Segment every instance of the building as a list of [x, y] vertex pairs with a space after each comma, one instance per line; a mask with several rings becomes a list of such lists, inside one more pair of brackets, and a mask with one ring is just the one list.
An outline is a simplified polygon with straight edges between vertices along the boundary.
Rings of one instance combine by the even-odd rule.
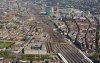
[[41, 50], [42, 49], [42, 45], [44, 44], [40, 43], [32, 43], [30, 44], [31, 48], [32, 49], [37, 50]]
[[27, 54], [47, 54], [46, 48], [44, 43], [40, 42], [30, 42], [32, 43], [28, 44], [28, 46], [24, 48], [24, 53]]

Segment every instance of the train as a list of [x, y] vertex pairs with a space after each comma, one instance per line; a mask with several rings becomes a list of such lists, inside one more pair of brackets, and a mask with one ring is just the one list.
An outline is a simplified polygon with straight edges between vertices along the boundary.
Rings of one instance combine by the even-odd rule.
[[63, 56], [61, 53], [57, 53], [57, 56], [65, 62], [63, 63], [68, 63], [68, 62]]

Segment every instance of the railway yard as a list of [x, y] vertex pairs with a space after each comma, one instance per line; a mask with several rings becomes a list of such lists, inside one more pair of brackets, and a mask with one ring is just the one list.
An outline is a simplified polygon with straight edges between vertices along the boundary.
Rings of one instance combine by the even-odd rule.
[[[65, 14], [65, 18], [62, 14], [63, 12], [63, 9], [58, 8], [62, 11], [58, 12], [57, 10], [58, 15], [57, 18], [53, 12], [52, 10], [51, 16], [48, 16], [44, 14], [42, 14], [46, 12], [41, 12], [44, 8], [45, 7], [46, 7], [44, 3], [46, 1], [37, 2], [34, 0], [34, 2], [30, 1], [22, 0], [11, 0], [7, 1], [7, 0], [2, 1], [0, 0], [3, 3], [0, 3], [1, 7], [0, 5], [0, 19], [0, 43], [4, 44], [5, 46], [5, 48], [2, 44], [2, 48], [0, 45], [0, 51], [6, 51], [10, 53], [8, 56], [13, 55], [15, 55], [14, 56], [13, 60], [8, 57], [6, 59], [4, 55], [0, 55], [1, 60], [9, 59], [9, 62], [18, 63], [16, 62], [23, 63], [41, 63], [45, 62], [56, 63], [94, 63], [83, 53], [86, 52], [89, 50], [95, 51], [96, 47], [95, 44], [96, 44], [95, 40], [96, 36], [96, 25], [97, 25], [94, 19], [94, 17], [89, 16], [88, 18], [87, 15], [83, 15], [83, 13], [81, 10], [79, 13], [78, 18], [76, 18], [78, 12], [77, 12], [74, 10], [80, 11], [78, 10], [73, 8], [68, 10], [71, 11], [73, 13], [70, 18], [66, 17], [68, 13]], [[11, 43], [9, 46], [5, 44], [7, 43]], [[56, 12], [54, 9], [54, 13], [56, 13]], [[60, 18], [59, 17], [58, 19], [59, 15], [61, 15]], [[1, 56], [4, 56], [3, 59]], [[55, 9], [56, 6], [53, 8]], [[56, 18], [55, 20], [54, 15]], [[68, 11], [66, 10], [65, 10], [66, 12]], [[75, 15], [72, 15], [74, 14], [75, 12]], [[74, 9], [73, 11], [71, 10]], [[79, 14], [81, 13], [82, 15]], [[70, 12], [69, 14], [71, 14]], [[4, 5], [5, 4], [7, 5]]]

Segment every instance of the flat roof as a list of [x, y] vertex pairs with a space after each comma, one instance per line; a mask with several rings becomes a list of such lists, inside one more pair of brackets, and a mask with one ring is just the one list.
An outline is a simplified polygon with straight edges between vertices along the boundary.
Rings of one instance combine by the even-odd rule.
[[42, 43], [30, 43], [30, 46], [35, 47], [41, 47]]

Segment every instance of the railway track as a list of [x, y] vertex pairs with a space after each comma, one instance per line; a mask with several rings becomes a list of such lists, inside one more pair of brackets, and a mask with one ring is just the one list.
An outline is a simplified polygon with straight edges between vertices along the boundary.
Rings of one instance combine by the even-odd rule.
[[49, 42], [46, 43], [47, 51], [48, 53], [52, 53], [53, 51], [52, 44]]
[[69, 63], [91, 63], [86, 59], [85, 58], [76, 48], [75, 50], [75, 47], [69, 44], [55, 44], [54, 48], [55, 48], [56, 51], [62, 54]]

